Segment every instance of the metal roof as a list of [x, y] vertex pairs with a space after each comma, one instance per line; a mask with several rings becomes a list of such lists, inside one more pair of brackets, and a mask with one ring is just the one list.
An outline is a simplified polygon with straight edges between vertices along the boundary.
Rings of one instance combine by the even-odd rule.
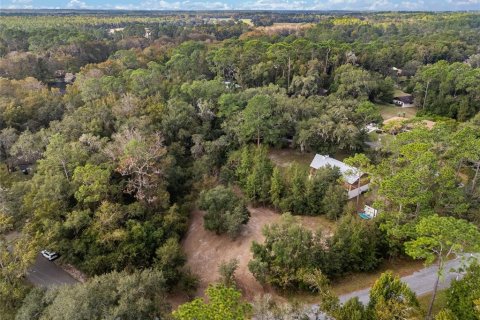
[[339, 169], [342, 175], [346, 182], [353, 184], [364, 174], [358, 170], [358, 169], [348, 165], [340, 161], [335, 159], [328, 156], [316, 154], [310, 165], [311, 168], [317, 169], [328, 166], [340, 168]]

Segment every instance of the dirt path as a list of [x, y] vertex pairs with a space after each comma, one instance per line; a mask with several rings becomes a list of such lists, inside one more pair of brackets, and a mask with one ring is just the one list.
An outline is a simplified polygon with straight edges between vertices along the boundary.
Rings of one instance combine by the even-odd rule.
[[[191, 219], [188, 231], [183, 243], [183, 248], [188, 257], [187, 266], [199, 277], [200, 283], [197, 293], [198, 297], [202, 295], [204, 290], [210, 283], [219, 280], [218, 266], [223, 262], [235, 258], [239, 259], [239, 265], [235, 274], [239, 288], [241, 289], [248, 300], [253, 299], [257, 294], [268, 293], [278, 297], [272, 289], [264, 287], [255, 279], [248, 269], [248, 263], [252, 257], [250, 250], [252, 241], [262, 242], [264, 238], [261, 232], [264, 225], [275, 223], [280, 219], [281, 215], [267, 208], [249, 208], [251, 215], [249, 223], [245, 226], [240, 236], [233, 241], [226, 236], [219, 236], [214, 233], [205, 230], [203, 224], [203, 212], [197, 210], [192, 212]], [[303, 225], [312, 230], [317, 230], [321, 227], [325, 235], [330, 233], [332, 224], [328, 222], [322, 217], [301, 217], [300, 219]]]

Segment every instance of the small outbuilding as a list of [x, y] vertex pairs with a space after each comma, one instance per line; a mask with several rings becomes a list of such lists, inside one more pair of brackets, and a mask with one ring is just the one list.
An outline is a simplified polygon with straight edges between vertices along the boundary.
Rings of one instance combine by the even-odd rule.
[[363, 219], [367, 220], [372, 219], [376, 217], [378, 213], [378, 210], [371, 207], [367, 205], [365, 205], [363, 211], [359, 213], [359, 216]]
[[413, 107], [414, 105], [414, 99], [413, 95], [405, 93], [401, 93], [394, 96], [393, 103], [394, 104], [397, 106], [402, 107]]

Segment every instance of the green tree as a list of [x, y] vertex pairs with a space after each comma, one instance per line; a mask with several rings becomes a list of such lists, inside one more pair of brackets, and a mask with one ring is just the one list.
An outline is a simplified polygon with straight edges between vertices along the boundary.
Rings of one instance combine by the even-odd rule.
[[15, 143], [10, 150], [12, 155], [20, 162], [27, 163], [33, 163], [42, 157], [45, 146], [45, 140], [43, 136], [43, 132], [31, 133], [28, 129], [20, 135]]
[[242, 225], [246, 224], [249, 220], [250, 215], [242, 199], [237, 196], [231, 188], [225, 187], [221, 185], [207, 191], [203, 191], [200, 196], [199, 205], [200, 209], [207, 211], [204, 218], [205, 229], [216, 232], [218, 234], [226, 233], [233, 238], [239, 234]]
[[278, 209], [279, 207], [280, 209], [281, 202], [284, 196], [285, 190], [285, 183], [283, 179], [283, 177], [278, 167], [274, 166], [270, 184], [270, 200], [274, 207]]
[[86, 150], [78, 143], [70, 143], [61, 134], [56, 134], [51, 136], [42, 160], [39, 161], [39, 172], [46, 174], [54, 174], [59, 173], [64, 175], [66, 180], [70, 182], [73, 174], [74, 169], [84, 161], [86, 160], [87, 154]]
[[275, 126], [274, 104], [271, 97], [262, 93], [261, 95], [257, 95], [250, 99], [245, 109], [240, 114], [241, 120], [241, 124], [239, 128], [240, 137], [242, 141], [247, 142], [255, 139], [259, 147], [262, 140], [265, 144], [272, 143], [276, 143], [278, 138]]
[[169, 316], [169, 306], [165, 298], [165, 283], [161, 272], [147, 269], [142, 271], [136, 271], [130, 274], [123, 272], [114, 272], [96, 277], [84, 283], [71, 286], [65, 286], [48, 290], [43, 293], [34, 289], [25, 300], [17, 315], [17, 320], [54, 320], [69, 319], [73, 320], [88, 319], [136, 319], [140, 318], [147, 319], [154, 317], [162, 319]]
[[359, 299], [355, 297], [348, 300], [335, 312], [335, 320], [365, 320], [369, 319], [368, 314], [363, 304], [359, 300]]
[[221, 277], [220, 279], [221, 283], [227, 287], [230, 287], [235, 286], [235, 272], [238, 268], [239, 260], [235, 258], [232, 259], [221, 263], [218, 270]]
[[107, 195], [109, 188], [110, 171], [108, 168], [104, 168], [90, 164], [86, 164], [85, 166], [79, 166], [75, 168], [73, 175], [73, 183], [78, 185], [77, 191], [75, 193], [75, 197], [78, 201], [86, 203], [95, 203], [101, 201]]
[[376, 268], [381, 260], [381, 256], [379, 252], [380, 242], [380, 236], [374, 223], [370, 221], [368, 222], [360, 219], [352, 215], [345, 215], [339, 222], [335, 234], [328, 241], [328, 258], [330, 262], [326, 267], [328, 268], [328, 274], [335, 275], [340, 275], [345, 272], [352, 271], [370, 271]]
[[269, 193], [270, 189], [270, 185], [272, 174], [272, 164], [267, 154], [268, 150], [264, 147], [258, 146], [253, 150], [253, 166], [250, 170], [250, 173], [247, 177], [245, 189], [246, 194], [251, 201], [257, 201], [264, 204], [268, 202], [270, 198]]
[[326, 217], [332, 220], [336, 220], [342, 215], [345, 205], [347, 201], [347, 193], [345, 189], [341, 186], [336, 184], [330, 184], [327, 189], [321, 203], [323, 211], [326, 215]]
[[211, 285], [206, 290], [206, 295], [208, 299], [208, 302], [204, 302], [200, 297], [188, 303], [182, 304], [173, 313], [173, 317], [178, 320], [189, 320], [193, 319], [204, 320], [241, 320], [248, 319], [251, 311], [251, 305], [243, 301], [242, 301], [240, 292], [233, 288], [220, 285]]
[[337, 95], [343, 98], [352, 97], [356, 99], [361, 99], [365, 100], [368, 99], [371, 101], [380, 100], [386, 102], [391, 102], [393, 95], [393, 82], [390, 78], [382, 79], [378, 74], [373, 74], [361, 68], [349, 64], [345, 64], [336, 69], [333, 86]]
[[24, 281], [23, 277], [26, 275], [28, 267], [34, 262], [37, 252], [35, 242], [31, 241], [26, 235], [22, 235], [19, 239], [11, 240], [7, 240], [6, 234], [13, 229], [13, 218], [0, 211], [0, 308], [5, 311], [5, 315], [9, 311], [15, 310], [20, 305], [22, 300], [28, 291], [28, 286]]
[[455, 319], [478, 320], [480, 315], [477, 308], [475, 310], [475, 301], [480, 299], [480, 289], [478, 285], [480, 282], [480, 265], [478, 263], [473, 263], [469, 266], [463, 279], [459, 280], [454, 280], [451, 285], [447, 290], [447, 307], [450, 313], [455, 316]]
[[315, 269], [322, 263], [323, 252], [320, 235], [316, 235], [299, 225], [292, 216], [288, 214], [284, 214], [279, 224], [268, 225], [263, 228], [262, 233], [265, 237], [265, 242], [261, 244], [254, 241], [251, 247], [253, 258], [248, 265], [249, 269], [258, 281], [266, 283], [285, 289], [290, 288], [308, 288], [305, 277]]
[[161, 271], [165, 279], [167, 285], [171, 286], [178, 282], [181, 277], [182, 273], [180, 269], [186, 262], [186, 257], [182, 250], [180, 245], [177, 239], [173, 238], [170, 238], [165, 241], [165, 243], [156, 250], [155, 253], [156, 256], [154, 264], [155, 268]]
[[420, 309], [418, 301], [414, 292], [411, 291], [407, 284], [403, 283], [398, 276], [394, 275], [390, 272], [384, 272], [371, 288], [370, 293], [370, 300], [367, 308], [374, 319], [383, 320], [419, 319], [420, 319]]
[[430, 317], [435, 299], [440, 278], [443, 274], [447, 259], [453, 255], [457, 257], [466, 252], [475, 252], [480, 250], [480, 232], [476, 226], [464, 220], [451, 217], [441, 217], [437, 215], [433, 215], [422, 218], [416, 225], [414, 239], [405, 243], [405, 250], [408, 255], [416, 259], [425, 259], [427, 266], [434, 263], [438, 266], [437, 276], [428, 312], [428, 317]]
[[382, 121], [382, 117], [379, 111], [379, 108], [374, 104], [368, 101], [363, 101], [365, 102], [361, 102], [355, 110], [355, 114], [359, 119], [362, 124], [377, 123], [381, 123]]
[[[306, 188], [304, 197], [308, 208], [306, 212], [298, 212], [301, 214], [317, 215], [326, 213], [327, 207], [333, 210], [337, 207], [343, 208], [343, 205], [346, 201], [345, 197], [346, 193], [338, 183], [338, 181], [341, 175], [338, 169], [334, 167], [328, 167], [324, 168], [321, 168], [317, 170], [308, 177], [305, 182]], [[330, 193], [333, 191], [339, 191], [338, 195]], [[341, 212], [337, 212], [336, 214], [341, 214]], [[343, 200], [343, 203], [339, 202]]]
[[439, 313], [435, 316], [435, 320], [457, 320], [458, 318], [448, 309], [443, 309], [438, 312]]
[[241, 186], [244, 188], [247, 186], [247, 179], [253, 166], [253, 153], [250, 147], [246, 146], [241, 149], [239, 157], [239, 162], [236, 168], [236, 176]]
[[287, 212], [291, 212], [295, 214], [302, 214], [308, 211], [308, 205], [307, 200], [305, 196], [306, 192], [306, 186], [308, 177], [306, 171], [297, 164], [295, 164], [290, 167], [288, 171], [287, 176], [288, 181], [286, 189], [286, 196], [283, 200], [281, 204], [281, 209]]

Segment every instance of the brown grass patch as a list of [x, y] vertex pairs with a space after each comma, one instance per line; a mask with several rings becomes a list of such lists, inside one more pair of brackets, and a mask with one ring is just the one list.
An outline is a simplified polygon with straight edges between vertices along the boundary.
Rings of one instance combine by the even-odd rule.
[[405, 113], [405, 117], [404, 118], [409, 119], [415, 117], [416, 114], [418, 110], [416, 107], [406, 108], [404, 108], [398, 107], [392, 104], [381, 104], [383, 105], [378, 105], [380, 113], [383, 119], [386, 120], [396, 117], [401, 117], [403, 118], [403, 113]]
[[295, 162], [303, 167], [308, 168], [315, 155], [314, 153], [305, 152], [303, 153], [297, 150], [293, 149], [270, 149], [268, 155], [271, 161], [277, 166], [286, 168]]

